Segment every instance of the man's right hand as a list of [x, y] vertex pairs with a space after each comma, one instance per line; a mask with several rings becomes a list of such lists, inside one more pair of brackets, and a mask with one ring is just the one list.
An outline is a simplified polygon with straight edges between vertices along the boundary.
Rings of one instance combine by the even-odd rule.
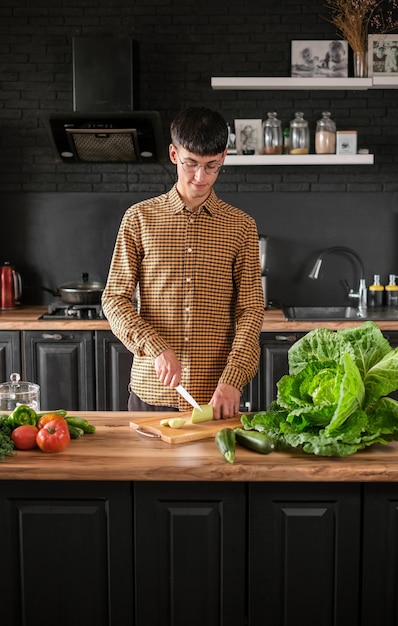
[[159, 355], [156, 358], [154, 363], [156, 374], [160, 382], [167, 386], [174, 388], [181, 382], [182, 368], [180, 363], [175, 353], [172, 349], [167, 349]]

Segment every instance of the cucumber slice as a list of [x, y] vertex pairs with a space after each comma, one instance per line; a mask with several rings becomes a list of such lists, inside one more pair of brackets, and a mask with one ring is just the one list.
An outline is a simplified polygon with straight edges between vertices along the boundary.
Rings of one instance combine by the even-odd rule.
[[186, 421], [185, 419], [181, 418], [172, 418], [168, 420], [168, 423], [169, 427], [174, 428], [178, 428], [176, 429], [183, 427]]
[[193, 409], [191, 418], [191, 422], [194, 424], [212, 420], [214, 416], [213, 415], [213, 409], [212, 405], [200, 405], [202, 410], [195, 408]]

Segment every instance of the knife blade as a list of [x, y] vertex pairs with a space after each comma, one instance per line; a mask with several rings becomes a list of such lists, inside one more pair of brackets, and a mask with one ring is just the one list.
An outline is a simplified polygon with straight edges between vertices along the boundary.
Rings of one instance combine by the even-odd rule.
[[193, 407], [202, 411], [202, 409], [200, 406], [189, 393], [180, 383], [175, 389], [186, 401], [190, 403]]

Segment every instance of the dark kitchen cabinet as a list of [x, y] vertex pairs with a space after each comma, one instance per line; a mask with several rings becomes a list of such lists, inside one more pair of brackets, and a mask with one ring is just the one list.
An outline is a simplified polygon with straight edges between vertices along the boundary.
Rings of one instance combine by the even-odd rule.
[[364, 540], [362, 598], [362, 626], [373, 626], [377, 624], [385, 626], [397, 626], [398, 620], [397, 590], [398, 586], [398, 485], [390, 484], [365, 484], [364, 489], [364, 528], [363, 532]]
[[245, 485], [240, 483], [199, 483], [193, 482], [172, 483], [164, 482], [158, 483], [147, 482], [134, 484], [136, 587], [136, 626], [241, 626], [245, 624], [246, 566], [246, 510]]
[[24, 375], [25, 379], [36, 383], [40, 385], [40, 405], [42, 410], [48, 410], [62, 408], [71, 411], [95, 410], [95, 391], [94, 344], [92, 331], [63, 331], [23, 331]]
[[101, 483], [42, 481], [1, 481], [0, 486], [0, 524], [3, 538], [0, 576], [2, 624], [9, 626], [88, 626], [125, 626], [133, 624], [132, 511], [130, 483]]
[[12, 373], [17, 373], [22, 374], [21, 360], [20, 331], [5, 331], [0, 331], [0, 382], [8, 382]]
[[[361, 485], [312, 484], [250, 483], [249, 488], [249, 571], [248, 578], [249, 600], [249, 626], [260, 626], [270, 624], [292, 626], [303, 624], [310, 626], [358, 626], [359, 586], [361, 562]], [[375, 619], [368, 624], [388, 624], [380, 618], [379, 613]], [[375, 601], [374, 590], [369, 588], [369, 602]]]
[[261, 334], [260, 342], [261, 346], [261, 354], [258, 373], [259, 378], [257, 407], [252, 410], [266, 410], [271, 402], [276, 399], [277, 393], [277, 389], [276, 385], [282, 376], [288, 373], [288, 350], [298, 339], [307, 333], [302, 332], [265, 332]]
[[132, 363], [132, 355], [127, 349], [115, 336], [111, 331], [96, 331], [95, 338], [96, 400], [96, 410], [117, 411], [127, 410], [129, 392], [128, 388], [130, 380], [130, 374]]

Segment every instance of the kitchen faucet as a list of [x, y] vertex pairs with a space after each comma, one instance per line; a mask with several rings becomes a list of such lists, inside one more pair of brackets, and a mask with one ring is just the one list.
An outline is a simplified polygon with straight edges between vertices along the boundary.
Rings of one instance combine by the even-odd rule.
[[366, 310], [367, 302], [367, 292], [365, 278], [364, 265], [362, 260], [356, 252], [350, 248], [342, 246], [326, 248], [318, 257], [308, 277], [316, 281], [318, 279], [323, 260], [326, 255], [333, 253], [340, 253], [353, 257], [359, 270], [358, 291], [354, 291], [348, 284], [345, 278], [343, 282], [345, 284], [349, 298], [354, 299], [358, 301], [358, 312], [360, 316]]

